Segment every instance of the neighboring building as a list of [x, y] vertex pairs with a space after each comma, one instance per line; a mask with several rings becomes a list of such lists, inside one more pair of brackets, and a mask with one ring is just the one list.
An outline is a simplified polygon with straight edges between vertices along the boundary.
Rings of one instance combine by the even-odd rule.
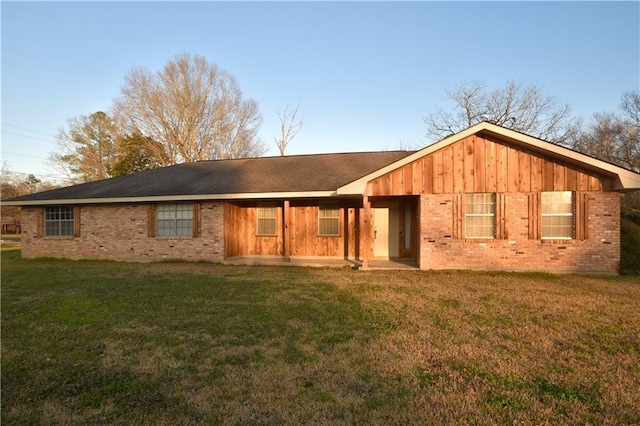
[[1, 232], [4, 234], [20, 234], [21, 230], [20, 226], [20, 222], [17, 218], [10, 216], [3, 216], [1, 222]]
[[369, 266], [378, 259], [405, 259], [422, 269], [461, 269], [604, 273], [617, 273], [620, 257], [620, 191], [640, 190], [640, 175], [608, 163], [484, 121], [416, 152], [397, 151], [312, 155], [212, 161], [185, 164], [18, 197], [4, 204], [22, 206], [23, 257], [93, 258], [140, 261], [170, 259], [225, 261], [248, 258], [252, 260], [343, 259]]

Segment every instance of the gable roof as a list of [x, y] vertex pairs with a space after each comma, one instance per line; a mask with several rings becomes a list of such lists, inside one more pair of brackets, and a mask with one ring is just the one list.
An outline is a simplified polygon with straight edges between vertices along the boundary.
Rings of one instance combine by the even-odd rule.
[[6, 205], [30, 205], [131, 202], [182, 200], [300, 197], [315, 197], [336, 195], [336, 189], [411, 154], [411, 151], [386, 151], [378, 152], [305, 155], [277, 157], [268, 157], [207, 161], [170, 166], [125, 176], [86, 183], [27, 195], [2, 202]]
[[496, 136], [515, 146], [521, 147], [570, 164], [613, 178], [615, 190], [626, 191], [640, 189], [640, 174], [618, 166], [549, 142], [488, 122], [481, 122], [462, 131], [445, 138], [380, 169], [338, 188], [338, 195], [363, 194], [368, 182], [415, 161], [423, 157], [457, 142], [474, 134], [484, 134]]

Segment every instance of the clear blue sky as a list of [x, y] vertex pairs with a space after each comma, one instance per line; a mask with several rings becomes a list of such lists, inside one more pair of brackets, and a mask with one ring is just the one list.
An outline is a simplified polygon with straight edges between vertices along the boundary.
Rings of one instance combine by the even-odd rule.
[[511, 79], [537, 84], [548, 94], [571, 105], [574, 115], [589, 118], [595, 112], [617, 110], [622, 92], [640, 88], [640, 2], [202, 2], [1, 2], [2, 70], [2, 159], [10, 170], [45, 177], [57, 174], [44, 161], [56, 149], [55, 135], [69, 118], [111, 108], [112, 99], [118, 95], [126, 72], [139, 65], [155, 72], [178, 53], [187, 52], [204, 56], [236, 77], [245, 95], [258, 101], [264, 121], [259, 135], [270, 148], [269, 156], [278, 154], [273, 139], [279, 134], [277, 111], [300, 102], [300, 113], [306, 123], [286, 154], [383, 150], [420, 143], [428, 145], [422, 118], [443, 105], [445, 90], [468, 80], [482, 80], [496, 88]]

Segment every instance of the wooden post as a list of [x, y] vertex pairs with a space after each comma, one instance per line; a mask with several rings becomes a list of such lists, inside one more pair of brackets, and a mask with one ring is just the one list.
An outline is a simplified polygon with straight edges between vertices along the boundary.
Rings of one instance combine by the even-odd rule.
[[373, 213], [371, 207], [371, 203], [368, 196], [366, 194], [363, 198], [363, 229], [361, 233], [363, 254], [362, 259], [364, 268], [369, 267], [371, 262], [372, 254], [373, 232], [373, 228], [372, 224], [373, 218]]
[[343, 233], [343, 257], [346, 261], [349, 259], [350, 233], [350, 225], [351, 221], [350, 210], [348, 203], [342, 203], [340, 210], [342, 216], [340, 220], [343, 226], [342, 235]]
[[290, 204], [290, 200], [284, 200], [283, 211], [283, 244], [284, 248], [283, 253], [284, 259], [286, 262], [290, 262], [290, 232], [289, 228], [290, 214], [289, 210]]

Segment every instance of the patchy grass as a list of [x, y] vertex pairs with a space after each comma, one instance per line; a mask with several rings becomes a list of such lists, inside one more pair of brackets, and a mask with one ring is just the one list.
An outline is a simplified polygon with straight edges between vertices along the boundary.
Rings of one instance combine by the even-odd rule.
[[0, 251], [6, 251], [20, 249], [21, 245], [21, 235], [14, 236], [12, 235], [8, 235], [4, 234], [0, 239]]
[[2, 252], [2, 424], [334, 424], [640, 424], [640, 284], [637, 277], [595, 277], [500, 273], [388, 271], [175, 263], [135, 264], [96, 261], [22, 260], [17, 250]]

